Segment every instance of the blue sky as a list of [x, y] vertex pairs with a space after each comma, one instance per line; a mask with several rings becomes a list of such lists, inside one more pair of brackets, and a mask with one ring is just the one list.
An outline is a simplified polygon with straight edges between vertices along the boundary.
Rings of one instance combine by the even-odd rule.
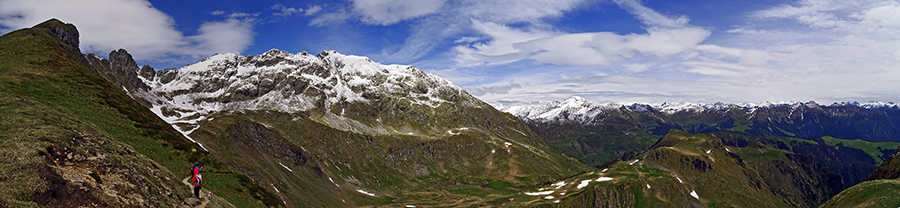
[[0, 0], [0, 33], [31, 26], [52, 17], [76, 24], [81, 32], [82, 52], [104, 55], [115, 49], [124, 48], [133, 54], [140, 64], [148, 64], [159, 69], [184, 66], [215, 53], [259, 54], [273, 48], [291, 52], [334, 50], [345, 54], [362, 55], [385, 64], [408, 64], [448, 79], [479, 98], [495, 105], [561, 100], [576, 95], [595, 102], [644, 103], [677, 102], [709, 103], [720, 102], [813, 101], [821, 103], [852, 101], [900, 102], [900, 0], [773, 0], [739, 1], [696, 0], [678, 1], [652, 0], [360, 0], [334, 1], [253, 1], [41, 0]]

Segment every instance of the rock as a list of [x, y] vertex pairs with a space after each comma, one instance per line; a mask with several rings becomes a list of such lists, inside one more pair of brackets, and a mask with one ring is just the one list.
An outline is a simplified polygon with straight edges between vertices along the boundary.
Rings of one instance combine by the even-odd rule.
[[[67, 24], [60, 21], [56, 19], [50, 19], [36, 26], [36, 27], [48, 29], [51, 35], [59, 40], [65, 44], [76, 49], [80, 48], [79, 47], [79, 33], [76, 27], [72, 23]], [[80, 56], [80, 49], [79, 54]]]
[[193, 197], [189, 197], [191, 198], [187, 198], [183, 203], [182, 201], [181, 207], [196, 207], [201, 205], [202, 203], [203, 202], [199, 199]]
[[64, 23], [54, 18], [37, 25], [35, 28], [44, 28], [48, 29], [50, 34], [55, 38], [59, 40], [64, 44], [67, 51], [74, 58], [85, 66], [90, 67], [89, 63], [85, 57], [81, 52], [79, 48], [79, 33], [77, 29], [74, 24], [68, 23]]
[[170, 68], [163, 70], [160, 75], [160, 81], [162, 84], [166, 84], [174, 80], [175, 79], [178, 72], [176, 68]]
[[156, 76], [156, 70], [148, 65], [144, 65], [140, 70], [140, 76], [146, 79], [151, 80]]
[[119, 65], [117, 66], [121, 66], [116, 70], [118, 75], [126, 75], [125, 69], [137, 69], [138, 67], [131, 54], [130, 54], [124, 49], [119, 49], [114, 51], [111, 51], [108, 57], [110, 61], [114, 66]]

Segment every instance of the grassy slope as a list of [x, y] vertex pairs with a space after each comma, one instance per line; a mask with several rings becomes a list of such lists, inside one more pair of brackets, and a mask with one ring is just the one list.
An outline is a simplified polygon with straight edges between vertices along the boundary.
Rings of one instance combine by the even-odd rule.
[[552, 147], [558, 151], [575, 158], [591, 166], [598, 167], [608, 165], [618, 160], [625, 154], [640, 151], [650, 147], [659, 137], [646, 132], [633, 125], [625, 123], [618, 124], [614, 123], [595, 125], [587, 125], [580, 123], [550, 123], [532, 122], [528, 124], [531, 129], [538, 134]]
[[[723, 207], [811, 207], [823, 203], [829, 196], [829, 186], [823, 182], [825, 176], [820, 175], [821, 166], [814, 166], [796, 161], [798, 156], [770, 145], [755, 143], [742, 147], [725, 146], [715, 134], [690, 135], [676, 130], [669, 133], [647, 151], [637, 157], [638, 163], [633, 160], [618, 162], [607, 167], [605, 171], [584, 174], [562, 180], [567, 183], [562, 187], [554, 189], [548, 185], [526, 189], [526, 192], [537, 192], [544, 188], [555, 190], [550, 200], [544, 199], [546, 194], [538, 196], [522, 196], [527, 206], [564, 207], [584, 207], [599, 206], [622, 207], [673, 207], [696, 206]], [[579, 189], [576, 185], [584, 180], [596, 179], [600, 177], [612, 177], [611, 181], [591, 182], [586, 187]], [[689, 195], [690, 191], [696, 191], [699, 200]], [[553, 202], [559, 200], [558, 204]]]
[[822, 138], [826, 144], [830, 146], [842, 145], [842, 146], [854, 148], [863, 150], [868, 154], [872, 156], [877, 162], [877, 164], [881, 164], [884, 162], [883, 155], [882, 149], [894, 149], [900, 146], [900, 142], [887, 141], [883, 142], [874, 142], [857, 139], [852, 140], [850, 139], [843, 139], [826, 136]]
[[843, 191], [821, 206], [822, 208], [835, 207], [839, 207], [843, 208], [850, 207], [893, 207], [900, 204], [900, 195], [896, 194], [900, 191], [900, 180], [894, 179], [886, 179], [884, 180], [878, 180], [866, 181]]
[[[230, 167], [223, 165], [207, 155], [197, 151], [198, 147], [188, 142], [177, 132], [151, 112], [133, 100], [124, 93], [79, 63], [66, 52], [61, 43], [47, 33], [47, 29], [35, 28], [16, 31], [0, 37], [0, 95], [6, 100], [14, 100], [14, 104], [22, 104], [23, 111], [30, 112], [52, 113], [71, 120], [48, 124], [57, 129], [70, 129], [75, 128], [80, 131], [95, 132], [100, 137], [125, 144], [162, 166], [163, 174], [180, 184], [180, 177], [185, 174], [194, 161], [203, 161], [210, 164], [208, 170], [218, 170], [229, 171]], [[49, 144], [37, 142], [43, 137], [56, 138], [65, 137], [58, 131], [37, 131], [21, 136], [21, 132], [12, 132], [22, 128], [28, 128], [27, 123], [4, 123], [4, 142], [9, 143], [6, 147], [37, 144], [37, 149], [23, 148], [17, 157], [36, 157], [35, 152]], [[263, 205], [252, 196], [260, 194], [251, 191], [237, 194], [228, 199], [236, 204]], [[40, 120], [26, 113], [7, 110], [0, 113], [5, 121], [20, 119], [33, 121]], [[40, 163], [33, 159], [3, 161], [4, 168], [27, 167]], [[17, 193], [21, 197], [14, 200], [27, 201], [36, 199], [27, 197], [27, 193], [35, 189], [14, 189], [4, 191]], [[28, 181], [30, 176], [14, 175], [3, 178], [5, 184], [8, 181]], [[236, 191], [211, 187], [214, 193], [231, 193]], [[250, 183], [244, 183], [238, 188], [252, 190], [257, 185]], [[246, 176], [235, 174], [231, 177], [222, 180], [231, 181]], [[15, 169], [3, 169], [3, 174], [11, 174]], [[180, 189], [175, 192], [184, 198], [185, 192]]]
[[[475, 128], [457, 135], [438, 138], [396, 135], [392, 136], [372, 136], [339, 131], [309, 119], [307, 113], [290, 114], [273, 112], [246, 112], [241, 114], [221, 115], [194, 132], [191, 137], [207, 145], [214, 155], [236, 165], [240, 169], [254, 169], [254, 179], [263, 184], [271, 184], [277, 188], [289, 206], [375, 206], [388, 205], [447, 206], [454, 207], [497, 204], [508, 198], [517, 196], [520, 191], [531, 186], [565, 177], [586, 169], [577, 161], [566, 159], [558, 164], [544, 164], [548, 160], [531, 158], [536, 155], [521, 146], [506, 147], [502, 142], [484, 142], [491, 137]], [[231, 139], [231, 131], [249, 124], [263, 124], [267, 129], [276, 132], [276, 140], [286, 142], [283, 146], [293, 145], [302, 149], [307, 162], [301, 165], [291, 164], [289, 158], [275, 157], [265, 148], [248, 148]], [[374, 197], [358, 193], [357, 189], [375, 193]], [[289, 166], [291, 171], [281, 167], [279, 163]], [[559, 155], [552, 158], [565, 158]]]

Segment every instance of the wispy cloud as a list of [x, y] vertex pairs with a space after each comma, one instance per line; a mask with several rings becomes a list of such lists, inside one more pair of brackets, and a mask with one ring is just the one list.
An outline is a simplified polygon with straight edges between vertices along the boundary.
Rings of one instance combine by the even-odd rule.
[[351, 18], [351, 13], [348, 12], [342, 7], [330, 12], [321, 14], [317, 16], [310, 21], [308, 25], [321, 27], [324, 26], [337, 24], [344, 23], [346, 20]]
[[606, 66], [642, 56], [654, 56], [662, 58], [681, 53], [696, 46], [707, 38], [711, 33], [708, 29], [688, 25], [688, 17], [667, 17], [645, 7], [634, 1], [624, 0], [617, 0], [621, 7], [633, 13], [648, 26], [647, 32], [643, 34], [630, 34], [622, 35], [610, 32], [574, 33], [565, 33], [539, 29], [521, 30], [495, 23], [487, 23], [473, 20], [473, 29], [491, 38], [489, 42], [458, 46], [454, 48], [458, 53], [456, 59], [461, 66], [475, 66], [485, 64], [501, 64], [528, 59], [543, 63], [562, 65]]
[[307, 9], [292, 7], [288, 7], [281, 4], [276, 4], [269, 8], [278, 11], [272, 14], [272, 16], [287, 17], [291, 16], [295, 14], [301, 14], [304, 16], [310, 16], [315, 14], [320, 11], [321, 11], [322, 7], [318, 5], [310, 5]]
[[281, 17], [289, 16], [294, 15], [292, 14], [303, 12], [302, 8], [287, 7], [285, 6], [280, 4], [276, 4], [270, 8], [279, 11], [273, 14], [275, 16], [283, 16]]
[[318, 5], [314, 5], [309, 7], [305, 10], [305, 15], [308, 16], [309, 16], [313, 15], [322, 10], [322, 7]]
[[507, 83], [499, 85], [480, 87], [466, 87], [465, 90], [471, 94], [475, 96], [482, 96], [488, 94], [507, 94], [511, 90], [517, 88], [522, 88], [522, 85], [519, 84], [512, 80]]
[[414, 18], [433, 13], [441, 9], [447, 0], [352, 0], [352, 10], [361, 16], [361, 20], [366, 23], [378, 25], [390, 25], [403, 20]]

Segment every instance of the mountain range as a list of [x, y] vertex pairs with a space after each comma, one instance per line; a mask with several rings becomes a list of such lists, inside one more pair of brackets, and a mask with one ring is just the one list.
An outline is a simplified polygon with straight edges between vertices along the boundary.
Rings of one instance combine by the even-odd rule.
[[[500, 108], [519, 118], [553, 147], [590, 165], [603, 168], [636, 158], [647, 158], [647, 154], [657, 151], [659, 145], [676, 130], [685, 138], [685, 133], [717, 138], [725, 146], [735, 150], [756, 146], [758, 152], [778, 151], [781, 156], [768, 158], [753, 166], [740, 165], [748, 172], [755, 173], [777, 170], [783, 174], [794, 172], [790, 178], [815, 177], [805, 181], [817, 181], [826, 185], [805, 184], [795, 181], [790, 189], [807, 189], [796, 193], [778, 193], [786, 198], [788, 206], [815, 207], [845, 188], [867, 180], [878, 179], [876, 175], [896, 171], [896, 164], [890, 164], [900, 137], [897, 124], [900, 120], [900, 110], [894, 103], [836, 103], [825, 107], [814, 102], [786, 102], [759, 104], [613, 104], [594, 104], [577, 96], [566, 100], [534, 105], [517, 105]], [[755, 180], [768, 184], [776, 193], [785, 190], [783, 181], [775, 182], [772, 177], [761, 174]], [[744, 162], [759, 155], [738, 154], [729, 155]], [[773, 168], [769, 164], [793, 164]], [[896, 178], [895, 174], [880, 178]], [[788, 196], [803, 196], [796, 200]], [[819, 189], [818, 195], [809, 195]]]
[[[537, 106], [513, 106], [499, 110], [473, 96], [447, 80], [407, 65], [384, 65], [364, 57], [325, 51], [315, 55], [305, 52], [291, 53], [274, 49], [258, 55], [216, 54], [188, 66], [161, 70], [139, 65], [125, 49], [113, 50], [106, 57], [80, 53], [77, 27], [54, 19], [0, 36], [0, 156], [0, 196], [0, 207], [490, 207], [754, 207], [800, 207], [890, 204], [900, 199], [874, 197], [892, 191], [900, 166], [893, 150], [897, 147], [899, 109], [895, 103], [845, 103], [823, 106], [813, 103], [678, 105], [596, 105], [579, 98]], [[195, 161], [204, 165], [204, 192], [212, 197], [201, 200], [191, 198], [187, 184], [182, 181]]]

